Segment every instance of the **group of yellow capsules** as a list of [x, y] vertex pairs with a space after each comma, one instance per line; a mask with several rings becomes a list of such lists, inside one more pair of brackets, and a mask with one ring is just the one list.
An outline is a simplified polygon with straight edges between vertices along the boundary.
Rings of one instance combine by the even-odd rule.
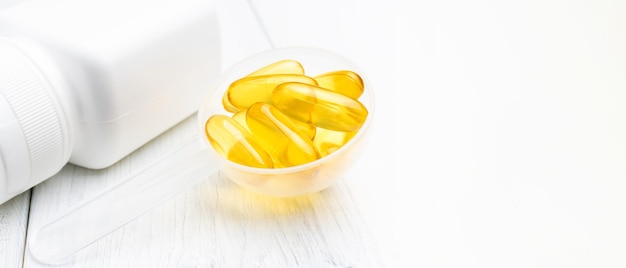
[[263, 67], [231, 83], [221, 100], [225, 110], [233, 114], [229, 116], [220, 114], [211, 116], [207, 121], [205, 127], [206, 135], [210, 143], [219, 154], [231, 161], [248, 166], [262, 168], [279, 168], [295, 166], [314, 161], [333, 152], [348, 142], [359, 130], [368, 116], [368, 109], [358, 100], [364, 91], [363, 79], [352, 70], [336, 70], [314, 76], [305, 75], [305, 71], [301, 63], [295, 60], [281, 60]]

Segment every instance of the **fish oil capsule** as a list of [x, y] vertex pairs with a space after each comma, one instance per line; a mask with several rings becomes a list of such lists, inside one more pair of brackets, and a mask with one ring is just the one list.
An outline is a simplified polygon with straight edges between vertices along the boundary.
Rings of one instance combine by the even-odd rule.
[[274, 106], [287, 115], [297, 120], [315, 125], [315, 126], [332, 130], [350, 132], [358, 130], [363, 124], [368, 114], [367, 108], [357, 100], [348, 96], [309, 84], [297, 83], [285, 83], [276, 87], [272, 94], [272, 102]]
[[260, 144], [255, 137], [250, 134], [245, 128], [240, 125], [233, 119], [224, 115], [213, 115], [207, 121], [205, 127], [205, 132], [207, 137], [211, 144], [219, 154], [231, 161], [247, 166], [263, 168], [272, 168], [273, 164], [270, 156]]
[[358, 131], [348, 132], [330, 130], [322, 128], [317, 128], [316, 135], [313, 140], [314, 145], [320, 154], [321, 158], [335, 151], [344, 145], [353, 138]]
[[[268, 65], [261, 68], [247, 75], [246, 77], [265, 75], [280, 74], [289, 74], [304, 75], [304, 69], [300, 62], [293, 60], [281, 60]], [[223, 96], [222, 101], [223, 106], [226, 111], [235, 113], [241, 110], [232, 104], [228, 98], [228, 91], [226, 91]]]
[[232, 104], [228, 98], [227, 90], [226, 92], [224, 92], [222, 100], [222, 104], [225, 110], [232, 113], [236, 113], [240, 111], [240, 109], [236, 107]]
[[364, 84], [362, 78], [356, 73], [352, 71], [346, 70], [339, 70], [318, 75], [314, 77], [320, 87], [344, 94], [357, 100], [362, 94], [364, 90]]
[[272, 74], [295, 74], [304, 75], [304, 69], [300, 62], [293, 60], [281, 60], [268, 65], [261, 68], [247, 75], [248, 76], [256, 76]]
[[270, 155], [276, 168], [294, 166], [310, 162], [319, 158], [319, 154], [315, 148], [311, 140], [307, 138], [288, 117], [270, 104], [266, 103], [255, 103], [246, 111], [246, 121], [251, 132]]
[[290, 119], [296, 126], [309, 140], [313, 140], [316, 134], [317, 130], [316, 126], [315, 125], [297, 120], [290, 118]]
[[[314, 125], [303, 122], [296, 120], [290, 119], [296, 126], [308, 139], [313, 140], [316, 134], [317, 129]], [[246, 118], [246, 111], [241, 111], [234, 114], [233, 114], [232, 118], [245, 128], [248, 130], [250, 129], [247, 127]]]
[[266, 75], [246, 77], [240, 79], [232, 83], [227, 90], [228, 99], [233, 106], [241, 110], [245, 110], [253, 104], [257, 102], [265, 102], [270, 103], [272, 92], [276, 86], [283, 83], [290, 82], [297, 82], [314, 85], [318, 84], [313, 78], [304, 75], [290, 74], [276, 74], [272, 75]]
[[249, 131], [249, 128], [247, 127], [246, 118], [246, 111], [244, 110], [245, 111], [240, 111], [233, 114], [232, 117], [234, 120], [247, 130]]

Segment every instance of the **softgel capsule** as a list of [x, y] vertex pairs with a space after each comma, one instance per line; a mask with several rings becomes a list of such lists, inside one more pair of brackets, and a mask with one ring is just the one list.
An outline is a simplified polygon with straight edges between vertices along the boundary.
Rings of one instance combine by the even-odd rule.
[[[227, 115], [213, 115], [205, 123], [205, 133], [210, 143], [220, 155], [231, 161], [244, 165], [256, 167], [277, 168], [295, 166], [311, 162], [330, 154], [348, 142], [359, 130], [368, 116], [368, 110], [358, 99], [364, 91], [363, 81], [357, 73], [349, 70], [334, 70], [315, 76], [308, 76], [300, 62], [293, 60], [281, 60], [263, 67], [231, 83], [228, 89], [223, 95], [222, 102], [225, 110], [234, 114]], [[266, 155], [272, 160], [269, 164]]]

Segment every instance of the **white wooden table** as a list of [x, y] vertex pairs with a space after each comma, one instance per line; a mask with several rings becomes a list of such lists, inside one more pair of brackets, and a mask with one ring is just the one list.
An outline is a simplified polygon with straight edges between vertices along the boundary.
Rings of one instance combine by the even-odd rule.
[[[261, 196], [243, 190], [227, 179], [217, 174], [180, 194], [76, 254], [73, 260], [58, 267], [380, 267], [384, 265], [381, 249], [371, 228], [383, 225], [391, 217], [374, 211], [380, 208], [374, 186], [377, 180], [390, 180], [391, 148], [380, 141], [391, 133], [390, 122], [385, 122], [385, 98], [391, 98], [394, 88], [389, 88], [378, 94], [381, 112], [376, 118], [379, 122], [361, 159], [342, 181], [322, 192], [308, 196], [284, 199]], [[274, 47], [295, 46], [311, 46], [329, 49], [352, 59], [371, 73], [378, 73], [377, 64], [392, 65], [392, 59], [382, 55], [371, 57], [377, 52], [378, 44], [364, 45], [371, 37], [368, 29], [376, 22], [367, 22], [364, 14], [373, 10], [375, 6], [362, 6], [363, 15], [351, 10], [350, 3], [319, 2], [297, 5], [282, 1], [238, 1], [219, 1], [219, 12], [223, 41], [223, 68], [227, 67], [248, 56]], [[181, 143], [183, 138], [195, 132], [195, 122], [192, 116], [110, 168], [102, 170], [90, 170], [68, 164], [60, 173], [29, 191], [0, 206], [0, 267], [48, 267], [33, 258], [27, 249], [28, 234], [72, 205], [95, 194], [145, 166]], [[371, 77], [374, 84], [384, 85], [388, 79], [384, 72]], [[390, 239], [384, 230], [380, 235], [381, 239]], [[391, 35], [381, 29], [380, 35]]]

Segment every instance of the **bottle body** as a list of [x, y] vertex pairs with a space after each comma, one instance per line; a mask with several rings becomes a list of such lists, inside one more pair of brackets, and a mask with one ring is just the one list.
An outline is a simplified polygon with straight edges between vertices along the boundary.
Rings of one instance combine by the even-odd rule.
[[155, 0], [124, 1], [30, 0], [0, 12], [0, 35], [20, 42], [35, 44], [37, 53], [44, 54], [58, 72], [56, 76], [62, 85], [53, 89], [66, 115], [72, 143], [68, 162], [89, 168], [103, 168], [111, 165], [161, 133], [195, 112], [210, 83], [220, 72], [220, 59], [219, 37], [215, 7], [211, 2], [190, 0], [178, 1]]

